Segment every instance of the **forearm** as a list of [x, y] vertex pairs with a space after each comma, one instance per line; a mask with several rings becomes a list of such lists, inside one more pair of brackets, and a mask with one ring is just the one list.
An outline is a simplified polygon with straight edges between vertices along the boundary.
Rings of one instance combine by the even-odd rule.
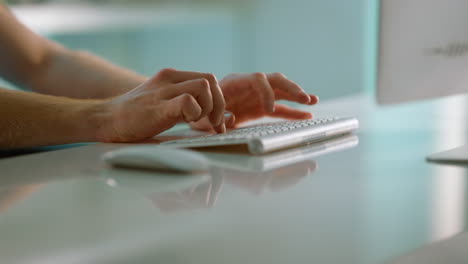
[[39, 36], [20, 23], [6, 7], [0, 4], [0, 76], [22, 87], [45, 94], [65, 96], [75, 98], [106, 98], [121, 94], [141, 84], [147, 78], [136, 73], [114, 65], [93, 55], [83, 52], [72, 51], [58, 44]]
[[81, 100], [50, 96], [26, 92], [12, 91], [0, 89], [0, 149], [11, 149], [15, 148], [83, 142], [93, 142], [99, 140], [101, 129], [105, 122], [106, 118], [100, 101], [94, 100]]
[[34, 75], [27, 81], [26, 86], [32, 90], [40, 93], [75, 98], [108, 98], [122, 94], [139, 85], [146, 80], [146, 77], [120, 67], [114, 65], [94, 55], [84, 52], [80, 52], [69, 50], [60, 46], [56, 46], [51, 54], [46, 58], [46, 62], [42, 68], [36, 70]]

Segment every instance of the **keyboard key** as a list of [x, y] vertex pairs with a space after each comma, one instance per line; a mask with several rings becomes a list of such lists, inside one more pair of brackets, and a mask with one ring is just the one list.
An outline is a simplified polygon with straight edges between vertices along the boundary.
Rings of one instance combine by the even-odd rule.
[[[206, 135], [194, 138], [185, 139], [170, 141], [162, 143], [175, 146], [186, 147], [198, 147], [219, 145], [242, 144], [247, 144], [251, 152], [255, 154], [259, 154], [311, 141], [351, 132], [357, 129], [359, 125], [358, 121], [354, 118], [343, 118], [330, 117], [310, 120], [289, 121], [274, 123], [268, 123], [236, 129], [223, 134]], [[265, 138], [270, 138], [266, 142]]]

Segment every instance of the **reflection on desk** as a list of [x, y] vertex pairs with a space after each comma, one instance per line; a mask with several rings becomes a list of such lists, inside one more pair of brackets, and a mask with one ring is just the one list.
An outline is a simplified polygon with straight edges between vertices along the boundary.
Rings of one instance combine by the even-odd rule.
[[279, 191], [297, 183], [303, 178], [313, 173], [318, 167], [316, 161], [311, 159], [322, 155], [351, 148], [358, 145], [358, 138], [354, 135], [348, 135], [325, 141], [307, 145], [262, 156], [255, 156], [247, 154], [212, 152], [203, 152], [213, 166], [208, 174], [183, 175], [166, 173], [160, 173], [113, 168], [109, 168], [102, 171], [103, 180], [110, 186], [139, 192], [152, 201], [154, 205], [164, 212], [192, 209], [210, 208], [214, 206], [220, 194], [224, 184], [235, 186], [255, 195], [261, 195], [265, 190]]

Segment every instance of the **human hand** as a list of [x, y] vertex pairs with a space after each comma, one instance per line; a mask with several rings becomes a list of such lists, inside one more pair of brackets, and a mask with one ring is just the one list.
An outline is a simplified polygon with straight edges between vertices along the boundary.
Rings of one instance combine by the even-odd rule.
[[225, 104], [223, 95], [215, 76], [211, 74], [179, 71], [172, 69], [164, 69], [141, 85], [120, 96], [104, 102], [105, 114], [106, 118], [98, 137], [105, 142], [133, 142], [150, 138], [172, 127], [179, 122], [195, 122], [204, 118], [218, 132], [225, 132], [224, 118]]
[[[244, 122], [257, 119], [266, 116], [296, 120], [312, 118], [312, 114], [308, 112], [295, 109], [282, 104], [274, 103], [278, 100], [286, 100], [303, 104], [310, 105], [316, 104], [319, 100], [317, 96], [308, 94], [298, 85], [280, 73], [265, 74], [263, 73], [254, 73], [250, 74], [230, 74], [219, 82], [226, 102], [226, 109], [234, 115], [226, 120], [226, 126], [229, 128], [235, 128]], [[208, 119], [205, 118], [197, 122], [191, 123], [192, 128], [200, 130], [214, 130]]]

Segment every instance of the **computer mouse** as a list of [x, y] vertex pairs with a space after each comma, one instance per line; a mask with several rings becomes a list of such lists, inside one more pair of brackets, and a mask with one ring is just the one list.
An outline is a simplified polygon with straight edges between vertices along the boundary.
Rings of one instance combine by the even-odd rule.
[[105, 162], [115, 167], [116, 167], [151, 170], [176, 172], [177, 173], [183, 173], [205, 171], [209, 171], [209, 164], [208, 159], [201, 154], [190, 150], [167, 147], [163, 147], [155, 145], [140, 145], [138, 146], [127, 147], [105, 153], [102, 158]]

